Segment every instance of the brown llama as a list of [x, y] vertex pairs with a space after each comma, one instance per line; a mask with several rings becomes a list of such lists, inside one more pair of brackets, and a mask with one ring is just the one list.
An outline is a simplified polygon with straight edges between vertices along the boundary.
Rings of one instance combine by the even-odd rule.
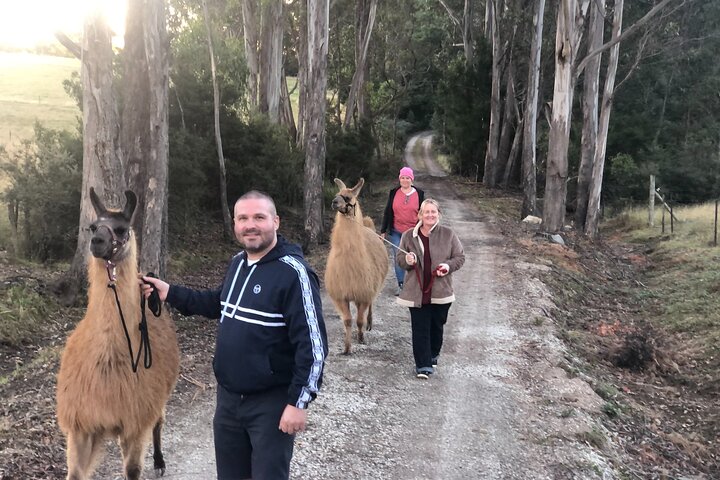
[[332, 208], [337, 212], [331, 236], [331, 245], [324, 278], [326, 289], [343, 321], [345, 330], [344, 343], [344, 354], [351, 354], [352, 316], [349, 303], [354, 302], [357, 310], [356, 323], [359, 343], [364, 343], [364, 330], [366, 324], [369, 331], [372, 327], [372, 303], [382, 288], [388, 269], [388, 256], [382, 241], [376, 233], [372, 219], [363, 215], [357, 198], [364, 184], [363, 178], [351, 189], [347, 188], [343, 182], [336, 178], [335, 183], [339, 187], [339, 191], [332, 201]]
[[138, 282], [137, 245], [131, 226], [137, 199], [133, 192], [125, 191], [126, 203], [124, 210], [107, 210], [91, 187], [90, 198], [98, 219], [90, 227], [92, 234], [88, 264], [88, 304], [86, 314], [69, 337], [61, 358], [56, 394], [58, 423], [67, 440], [67, 480], [89, 480], [100, 458], [105, 439], [117, 438], [122, 453], [125, 479], [132, 480], [140, 479], [146, 449], [152, 431], [154, 450], [153, 458], [156, 474], [164, 475], [165, 465], [160, 446], [160, 437], [164, 416], [164, 407], [175, 385], [179, 370], [179, 353], [174, 323], [165, 311], [157, 319], [146, 308], [147, 328], [152, 348], [145, 347], [145, 363], [138, 366], [141, 356], [140, 306], [141, 296]]

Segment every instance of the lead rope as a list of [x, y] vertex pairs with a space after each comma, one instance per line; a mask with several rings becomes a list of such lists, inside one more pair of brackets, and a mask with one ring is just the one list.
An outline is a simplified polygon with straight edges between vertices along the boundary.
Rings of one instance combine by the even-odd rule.
[[[119, 299], [116, 286], [116, 272], [114, 263], [110, 261], [106, 261], [106, 267], [109, 279], [108, 287], [113, 290], [128, 348], [133, 373], [137, 373], [141, 353], [144, 351], [143, 365], [146, 370], [152, 367], [152, 353], [150, 344], [149, 333], [145, 310], [145, 297], [141, 294], [141, 320], [138, 327], [141, 335], [140, 345], [136, 357], [133, 353], [132, 345], [129, 333], [126, 324]], [[152, 295], [158, 295], [157, 301], [151, 297], [149, 304], [152, 312], [154, 316], [159, 317], [161, 313], [161, 304], [159, 301], [159, 295], [154, 289]]]

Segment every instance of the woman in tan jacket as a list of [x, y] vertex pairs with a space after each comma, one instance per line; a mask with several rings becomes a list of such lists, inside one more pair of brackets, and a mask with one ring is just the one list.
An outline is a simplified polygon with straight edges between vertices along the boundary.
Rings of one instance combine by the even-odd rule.
[[441, 214], [438, 202], [433, 199], [425, 199], [420, 206], [417, 225], [403, 234], [400, 243], [400, 251], [406, 251], [406, 255], [397, 255], [397, 264], [408, 272], [405, 278], [403, 289], [397, 300], [399, 304], [409, 307], [411, 317], [413, 350], [417, 378], [428, 379], [436, 367], [443, 341], [443, 330], [451, 303], [455, 300], [452, 284], [452, 273], [460, 268], [464, 264], [465, 258], [463, 247], [457, 235], [448, 227], [439, 224]]

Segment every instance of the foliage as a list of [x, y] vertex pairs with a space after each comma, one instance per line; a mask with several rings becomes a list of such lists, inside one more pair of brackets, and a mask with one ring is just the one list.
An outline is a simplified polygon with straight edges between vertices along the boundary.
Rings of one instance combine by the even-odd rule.
[[224, 146], [227, 168], [228, 199], [232, 202], [238, 197], [250, 189], [256, 189], [264, 191], [272, 196], [278, 204], [289, 206], [296, 205], [302, 200], [304, 155], [293, 147], [286, 129], [281, 126], [270, 123], [266, 116], [252, 116], [247, 123], [234, 119], [229, 119], [223, 130]]
[[468, 69], [464, 57], [458, 56], [448, 66], [438, 87], [433, 125], [435, 130], [440, 133], [446, 147], [451, 156], [450, 163], [454, 172], [467, 176], [474, 175], [477, 170], [481, 178], [484, 165], [483, 160], [489, 132], [490, 67], [487, 54], [478, 53], [480, 59]]
[[17, 346], [30, 340], [34, 334], [41, 328], [47, 309], [47, 301], [31, 287], [24, 285], [14, 285], [4, 291], [0, 290], [0, 310], [2, 314], [0, 322], [0, 344]]
[[610, 159], [608, 177], [606, 181], [607, 187], [604, 191], [604, 199], [610, 204], [626, 204], [635, 203], [643, 200], [647, 198], [647, 188], [643, 185], [647, 183], [647, 176], [640, 170], [631, 155], [625, 154], [619, 154]]
[[11, 243], [16, 243], [23, 257], [41, 261], [68, 257], [74, 250], [76, 241], [79, 218], [80, 192], [82, 169], [82, 145], [79, 137], [64, 131], [49, 130], [36, 123], [34, 140], [23, 142], [22, 147], [10, 153], [6, 151], [0, 152], [0, 171], [6, 175], [11, 184], [0, 197], [17, 216], [13, 221], [18, 231], [18, 237]]
[[[720, 192], [720, 163], [718, 141], [720, 98], [717, 93], [720, 88], [720, 66], [715, 60], [720, 54], [720, 38], [717, 34], [717, 25], [720, 20], [720, 3], [707, 0], [688, 3], [685, 8], [674, 11], [654, 33], [643, 53], [647, 60], [617, 92], [613, 104], [613, 113], [608, 141], [608, 158], [623, 153], [632, 156], [641, 171], [658, 175], [657, 184], [676, 202], [697, 202], [717, 197]], [[635, 61], [632, 43], [626, 49], [624, 41], [622, 50], [627, 52], [621, 59], [619, 79]], [[631, 3], [627, 5], [629, 19], [639, 15], [642, 7]], [[647, 175], [639, 181], [647, 185]]]
[[327, 146], [326, 163], [326, 179], [331, 180], [336, 177], [353, 184], [361, 177], [365, 178], [366, 182], [370, 182], [377, 173], [373, 166], [376, 143], [373, 137], [369, 123], [362, 123], [358, 129], [349, 129], [345, 132], [338, 123], [329, 121], [327, 127], [326, 142]]

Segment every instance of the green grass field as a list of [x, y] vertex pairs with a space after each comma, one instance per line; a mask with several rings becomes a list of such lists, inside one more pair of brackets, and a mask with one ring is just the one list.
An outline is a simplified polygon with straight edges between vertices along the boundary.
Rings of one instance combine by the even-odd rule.
[[76, 127], [76, 119], [80, 113], [73, 99], [68, 96], [63, 88], [62, 81], [70, 78], [72, 72], [80, 70], [80, 61], [75, 59], [18, 53], [8, 53], [0, 52], [0, 135], [0, 144], [11, 147], [21, 141], [32, 137], [34, 123], [38, 121], [48, 128], [71, 130]]

